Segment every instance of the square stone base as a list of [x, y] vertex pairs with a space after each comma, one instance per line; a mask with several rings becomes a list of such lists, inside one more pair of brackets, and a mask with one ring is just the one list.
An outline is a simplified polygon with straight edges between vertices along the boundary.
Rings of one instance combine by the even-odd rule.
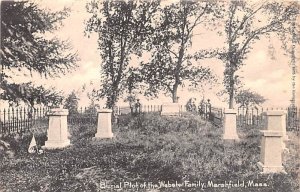
[[45, 146], [43, 146], [43, 149], [53, 149], [64, 148], [70, 145], [70, 140], [68, 139], [69, 140], [61, 141], [47, 141], [45, 142]]
[[97, 132], [95, 135], [95, 139], [98, 138], [113, 138], [114, 136], [112, 132], [104, 132], [100, 133], [102, 132]]
[[283, 166], [265, 166], [263, 163], [259, 162], [257, 164], [261, 172], [261, 173], [265, 174], [272, 173], [282, 173], [286, 174], [286, 173]]

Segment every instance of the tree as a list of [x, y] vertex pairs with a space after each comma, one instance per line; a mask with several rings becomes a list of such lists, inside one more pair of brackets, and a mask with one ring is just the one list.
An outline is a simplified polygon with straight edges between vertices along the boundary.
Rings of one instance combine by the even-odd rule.
[[0, 93], [0, 99], [9, 101], [10, 105], [16, 104], [17, 106], [22, 101], [29, 105], [33, 107], [37, 104], [42, 104], [46, 106], [50, 105], [50, 104], [55, 106], [60, 105], [63, 99], [62, 92], [58, 91], [56, 91], [54, 87], [50, 87], [49, 89], [46, 89], [42, 86], [36, 86], [31, 82], [28, 83], [17, 84], [13, 83], [3, 87], [4, 88], [2, 93]]
[[233, 108], [234, 93], [237, 91], [236, 86], [240, 81], [239, 76], [235, 74], [242, 66], [248, 55], [253, 48], [253, 44], [262, 37], [274, 33], [279, 33], [283, 32], [283, 24], [291, 19], [296, 13], [297, 7], [297, 2], [291, 2], [287, 5], [283, 2], [266, 2], [253, 4], [245, 1], [229, 1], [228, 9], [226, 13], [227, 17], [225, 24], [226, 42], [227, 46], [223, 52], [218, 56], [225, 63], [224, 78], [223, 82], [226, 92], [229, 96], [229, 108]]
[[88, 21], [86, 27], [86, 32], [89, 33], [93, 32], [98, 33], [98, 42], [100, 53], [102, 60], [102, 84], [98, 94], [100, 98], [107, 98], [106, 104], [108, 108], [112, 108], [113, 109], [120, 96], [126, 90], [127, 80], [130, 73], [128, 73], [129, 67], [128, 67], [130, 59], [133, 54], [141, 56], [142, 48], [146, 45], [145, 41], [148, 34], [151, 33], [152, 26], [151, 25], [154, 14], [158, 5], [158, 1], [138, 1], [134, 0], [124, 1], [96, 1], [94, 0], [87, 4], [87, 11], [92, 14], [91, 18]]
[[144, 81], [148, 86], [146, 91], [146, 95], [151, 96], [156, 96], [161, 91], [168, 95], [171, 94], [173, 103], [179, 102], [178, 101], [177, 91], [179, 86], [184, 86], [184, 83], [188, 83], [189, 85], [196, 86], [213, 78], [211, 69], [196, 65], [192, 62], [194, 58], [200, 59], [198, 54], [192, 54], [188, 52], [192, 45], [192, 38], [194, 35], [195, 28], [208, 21], [213, 22], [218, 14], [218, 8], [217, 4], [207, 1], [184, 1], [182, 0], [177, 3], [173, 3], [160, 9], [160, 17], [155, 25], [155, 30], [151, 38], [151, 60], [147, 63], [142, 63], [141, 75], [143, 75]]
[[235, 97], [236, 103], [241, 105], [239, 106], [241, 107], [245, 107], [247, 112], [250, 107], [255, 107], [259, 106], [265, 102], [267, 100], [264, 97], [259, 94], [255, 92], [253, 92], [248, 89], [246, 90], [241, 90]]
[[[7, 98], [14, 98], [18, 97], [18, 92], [8, 92], [9, 89], [13, 91], [16, 86], [21, 86], [13, 82], [13, 74], [18, 71], [24, 74], [31, 74], [36, 73], [46, 77], [56, 77], [60, 74], [64, 74], [74, 68], [78, 59], [77, 54], [72, 52], [69, 42], [59, 40], [57, 37], [49, 38], [45, 35], [51, 33], [55, 30], [62, 24], [62, 20], [68, 16], [68, 8], [58, 12], [51, 12], [40, 8], [34, 3], [26, 1], [1, 1], [1, 48], [0, 52], [1, 58], [1, 64], [0, 87], [3, 90], [2, 95]], [[6, 92], [10, 94], [10, 96], [5, 96]]]
[[69, 110], [69, 114], [78, 114], [78, 103], [79, 99], [76, 94], [74, 90], [67, 96], [67, 97], [64, 103], [64, 108]]
[[87, 92], [87, 96], [90, 102], [89, 101], [89, 106], [86, 108], [84, 112], [87, 114], [93, 114], [97, 113], [97, 109], [100, 109], [100, 105], [95, 103], [95, 97], [93, 93], [93, 91], [91, 92]]

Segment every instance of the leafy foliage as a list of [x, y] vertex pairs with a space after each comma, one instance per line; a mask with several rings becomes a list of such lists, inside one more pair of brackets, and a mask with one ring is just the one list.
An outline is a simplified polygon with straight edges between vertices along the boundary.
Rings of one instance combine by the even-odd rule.
[[[226, 44], [228, 45], [224, 50], [220, 52], [219, 57], [225, 64], [224, 77], [223, 83], [226, 91], [229, 95], [229, 108], [233, 108], [233, 101], [235, 92], [237, 91], [236, 86], [239, 81], [239, 76], [235, 74], [243, 65], [249, 53], [253, 48], [254, 42], [259, 41], [261, 37], [274, 33], [276, 34], [285, 33], [283, 25], [288, 21], [298, 14], [299, 7], [296, 2], [291, 2], [287, 4], [283, 2], [266, 2], [253, 4], [245, 1], [230, 1], [226, 15], [225, 27], [224, 29], [226, 36]], [[265, 19], [258, 17], [260, 13]]]
[[8, 84], [4, 81], [0, 86], [3, 92], [0, 93], [0, 99], [9, 101], [10, 105], [19, 105], [21, 101], [33, 107], [34, 105], [38, 104], [42, 104], [46, 106], [51, 105], [60, 105], [63, 99], [62, 92], [60, 91], [56, 91], [55, 88], [51, 87], [47, 89], [42, 86], [36, 86], [31, 82], [27, 83], [17, 84], [14, 83]]
[[151, 96], [156, 96], [160, 90], [167, 94], [171, 94], [173, 102], [177, 102], [177, 90], [179, 86], [184, 86], [184, 83], [188, 83], [193, 86], [197, 86], [205, 81], [209, 81], [213, 79], [213, 75], [210, 69], [193, 64], [192, 62], [195, 55], [190, 54], [188, 51], [192, 44], [193, 32], [195, 28], [209, 20], [214, 21], [217, 15], [219, 15], [217, 7], [218, 7], [215, 3], [208, 1], [180, 1], [177, 3], [173, 3], [160, 9], [160, 16], [155, 23], [155, 29], [151, 38], [151, 45], [148, 46], [151, 48], [151, 61], [148, 63], [142, 63], [141, 75], [148, 86], [147, 87], [146, 95]]
[[78, 112], [78, 103], [79, 99], [78, 96], [77, 96], [75, 91], [72, 91], [67, 97], [64, 103], [64, 108], [69, 110], [69, 114], [77, 114]]
[[[141, 51], [145, 44], [145, 38], [151, 30], [152, 15], [155, 13], [157, 5], [157, 1], [137, 1], [133, 0], [127, 1], [107, 1], [93, 1], [87, 4], [87, 11], [92, 14], [91, 18], [88, 21], [86, 27], [86, 32], [90, 33], [93, 32], [98, 33], [98, 43], [102, 60], [102, 86], [98, 93], [100, 98], [107, 97], [106, 107], [113, 108], [119, 97], [126, 88], [128, 76], [132, 73], [128, 73], [129, 68], [128, 66], [132, 54], [141, 55]], [[134, 81], [128, 81], [132, 83]]]
[[244, 107], [248, 109], [250, 108], [248, 107], [256, 107], [260, 105], [266, 101], [266, 99], [264, 97], [257, 93], [253, 92], [248, 89], [246, 90], [241, 90], [235, 97], [235, 99], [237, 104], [240, 104], [240, 107]]
[[[77, 54], [71, 52], [71, 45], [66, 41], [60, 41], [57, 37], [47, 38], [47, 34], [49, 34], [58, 28], [62, 24], [62, 20], [68, 16], [68, 9], [64, 9], [63, 11], [53, 12], [39, 8], [35, 3], [26, 1], [3, 1], [1, 4], [1, 48], [0, 52], [1, 58], [1, 72], [0, 79], [1, 88], [7, 90], [2, 94], [10, 94], [5, 97], [14, 101], [20, 96], [21, 96], [18, 91], [16, 93], [8, 91], [21, 86], [10, 82], [13, 82], [13, 76], [15, 72], [21, 72], [24, 74], [31, 74], [35, 72], [46, 77], [54, 77], [60, 74], [64, 74], [74, 68], [78, 59]], [[41, 91], [46, 91], [42, 88], [37, 88]]]

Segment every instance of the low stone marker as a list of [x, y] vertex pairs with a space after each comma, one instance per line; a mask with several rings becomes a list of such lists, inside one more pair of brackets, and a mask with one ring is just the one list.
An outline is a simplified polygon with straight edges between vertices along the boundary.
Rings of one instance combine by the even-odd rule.
[[279, 172], [285, 173], [284, 168], [282, 165], [282, 149], [283, 137], [284, 133], [282, 128], [284, 127], [285, 129], [285, 124], [283, 127], [283, 122], [285, 121], [281, 118], [285, 117], [285, 112], [283, 111], [269, 111], [264, 114], [267, 116], [267, 129], [261, 131], [262, 133], [261, 147], [260, 162], [258, 162], [258, 165], [262, 173], [281, 173]]
[[228, 140], [239, 140], [239, 138], [237, 134], [236, 119], [236, 113], [237, 113], [235, 109], [225, 109], [224, 113], [225, 117], [224, 120], [224, 130], [223, 139]]
[[162, 107], [161, 115], [170, 116], [179, 116], [180, 114], [180, 105], [177, 103], [164, 103], [163, 102]]
[[67, 121], [68, 109], [54, 108], [53, 110], [52, 108], [48, 114], [49, 118], [49, 125], [47, 133], [48, 139], [45, 143], [45, 145], [43, 148], [49, 149], [62, 148], [66, 147], [70, 144], [68, 128], [67, 123]]
[[113, 136], [112, 130], [111, 119], [112, 110], [110, 109], [102, 109], [98, 110], [98, 120], [97, 131], [95, 135], [95, 138], [112, 138]]

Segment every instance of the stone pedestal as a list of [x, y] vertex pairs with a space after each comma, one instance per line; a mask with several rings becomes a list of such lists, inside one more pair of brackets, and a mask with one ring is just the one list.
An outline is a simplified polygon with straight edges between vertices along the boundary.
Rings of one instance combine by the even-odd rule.
[[172, 116], [179, 116], [180, 114], [180, 105], [177, 103], [164, 103], [163, 105], [162, 103], [162, 108], [161, 115]]
[[236, 117], [236, 110], [234, 109], [225, 109], [224, 114], [225, 115], [224, 120], [224, 130], [223, 139], [228, 140], [239, 140], [239, 138], [237, 134]]
[[56, 109], [51, 109], [49, 113], [48, 112], [49, 120], [49, 125], [47, 133], [48, 139], [45, 143], [45, 144], [44, 148], [49, 149], [62, 148], [66, 147], [70, 145], [70, 141], [68, 137], [69, 135], [67, 123], [67, 119], [68, 111], [67, 109], [55, 108]]
[[279, 172], [285, 173], [284, 169], [282, 165], [282, 132], [280, 131], [276, 131], [264, 130], [260, 132], [262, 132], [261, 149], [260, 162], [258, 162], [258, 165], [262, 173], [281, 173]]
[[286, 133], [286, 116], [287, 112], [284, 110], [280, 110], [276, 111], [268, 111], [263, 114], [267, 116], [267, 130], [272, 131], [277, 131], [282, 133], [282, 139], [281, 137], [282, 143], [282, 149], [283, 149], [287, 151], [289, 150], [286, 147], [285, 142], [289, 141], [288, 140], [288, 137]]
[[95, 138], [111, 138], [113, 137], [111, 119], [112, 110], [110, 109], [100, 109], [98, 112], [98, 120], [97, 131], [95, 135]]

